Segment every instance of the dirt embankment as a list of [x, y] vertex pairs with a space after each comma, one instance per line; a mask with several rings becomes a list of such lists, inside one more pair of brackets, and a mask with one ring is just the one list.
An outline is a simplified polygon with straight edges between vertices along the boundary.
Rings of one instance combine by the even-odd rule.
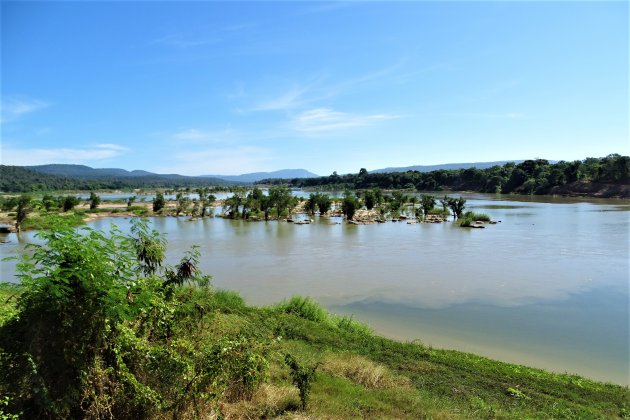
[[630, 184], [626, 183], [612, 184], [596, 183], [585, 181], [578, 181], [559, 186], [553, 187], [548, 194], [559, 195], [589, 197], [606, 198], [630, 198]]

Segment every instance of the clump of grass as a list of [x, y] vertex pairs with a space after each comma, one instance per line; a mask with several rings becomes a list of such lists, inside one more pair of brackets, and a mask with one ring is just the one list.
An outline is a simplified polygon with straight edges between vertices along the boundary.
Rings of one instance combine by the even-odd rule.
[[223, 404], [223, 415], [228, 419], [270, 418], [274, 418], [283, 414], [289, 411], [297, 411], [300, 407], [300, 401], [297, 388], [289, 386], [277, 386], [269, 384], [264, 384], [254, 392], [252, 399], [248, 401], [242, 400], [235, 403], [227, 403]]
[[240, 296], [237, 292], [228, 290], [216, 290], [213, 294], [214, 305], [219, 309], [228, 312], [241, 311], [246, 307], [244, 299]]
[[344, 377], [354, 383], [368, 388], [379, 389], [409, 388], [411, 385], [409, 378], [393, 374], [388, 368], [380, 364], [375, 363], [368, 358], [356, 355], [346, 354], [335, 354], [327, 356], [320, 369], [332, 375]]
[[464, 214], [462, 219], [460, 219], [460, 227], [470, 227], [475, 221], [487, 222], [491, 221], [490, 216], [484, 213], [476, 213], [469, 211]]
[[34, 215], [30, 216], [23, 222], [22, 227], [24, 229], [49, 230], [58, 229], [64, 227], [76, 227], [85, 224], [83, 220], [84, 215], [73, 212], [68, 212], [63, 214], [53, 213], [41, 213], [38, 215]]
[[272, 311], [282, 313], [293, 314], [305, 319], [317, 322], [326, 322], [329, 317], [328, 312], [318, 303], [309, 297], [295, 296], [287, 301], [286, 300], [277, 305], [272, 307]]
[[331, 318], [334, 324], [339, 328], [346, 331], [358, 333], [371, 336], [374, 332], [372, 328], [368, 325], [355, 320], [352, 316], [332, 316]]

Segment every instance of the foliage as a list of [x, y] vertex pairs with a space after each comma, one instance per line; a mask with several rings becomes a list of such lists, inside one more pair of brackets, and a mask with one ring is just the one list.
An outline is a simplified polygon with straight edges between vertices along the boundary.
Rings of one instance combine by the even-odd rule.
[[288, 301], [284, 301], [272, 308], [275, 311], [295, 315], [308, 320], [318, 322], [325, 322], [328, 318], [328, 313], [321, 305], [309, 297], [295, 296]]
[[80, 203], [80, 201], [77, 197], [68, 195], [70, 196], [65, 196], [62, 198], [61, 205], [63, 212], [66, 212], [73, 209], [74, 207]]
[[347, 190], [344, 193], [342, 204], [342, 212], [347, 220], [352, 220], [355, 213], [360, 207], [360, 203], [356, 196], [351, 191]]
[[56, 213], [49, 213], [43, 212], [28, 218], [24, 223], [22, 227], [25, 229], [46, 230], [65, 228], [77, 227], [85, 224], [84, 219], [83, 221], [84, 216], [76, 212]]
[[197, 299], [203, 295], [182, 295], [182, 284], [191, 281], [203, 288], [207, 286], [209, 278], [196, 271], [198, 253], [193, 249], [174, 268], [163, 264], [165, 243], [157, 232], [149, 230], [146, 223], [135, 221], [131, 236], [123, 235], [115, 226], [109, 234], [85, 228], [79, 232], [63, 228], [56, 231], [43, 231], [38, 234], [44, 243], [30, 246], [32, 253], [27, 253], [18, 265], [23, 291], [17, 300], [16, 313], [0, 326], [0, 394], [8, 398], [8, 414], [22, 413], [28, 418], [151, 417], [158, 412], [170, 413], [177, 418], [191, 411], [198, 411], [202, 401], [210, 402], [219, 398], [246, 398], [265, 380], [267, 368], [266, 346], [262, 340], [247, 338], [199, 339], [205, 328], [196, 332], [181, 329], [193, 323], [205, 324], [212, 312], [200, 311], [205, 303], [187, 304], [186, 297]]
[[445, 195], [444, 199], [445, 199], [448, 206], [451, 210], [455, 219], [461, 217], [462, 213], [465, 208], [465, 206], [466, 200], [462, 197], [456, 198], [458, 199], [447, 197]]
[[166, 204], [166, 200], [164, 200], [164, 196], [165, 195], [160, 192], [158, 192], [153, 200], [153, 212], [156, 213], [163, 209]]
[[420, 204], [423, 211], [425, 218], [434, 207], [436, 203], [436, 200], [434, 196], [428, 195], [422, 195]]
[[298, 388], [302, 407], [302, 410], [306, 410], [313, 381], [315, 377], [315, 373], [319, 363], [314, 366], [307, 366], [299, 364], [298, 362], [291, 354], [287, 353], [285, 357], [285, 363], [289, 366], [293, 384]]
[[[9, 192], [23, 192], [75, 190], [108, 190], [146, 188], [163, 188], [196, 187], [202, 186], [211, 187], [239, 184], [215, 178], [201, 177], [190, 177], [178, 175], [159, 175], [155, 174], [136, 176], [120, 176], [116, 175], [94, 176], [68, 173], [63, 176], [49, 172], [38, 171], [28, 168], [17, 166], [0, 165], [0, 191]], [[66, 168], [64, 172], [70, 172]]]
[[546, 159], [527, 160], [517, 164], [510, 163], [485, 169], [474, 168], [447, 170], [443, 169], [429, 172], [409, 171], [404, 172], [372, 173], [339, 175], [335, 173], [327, 177], [296, 179], [263, 180], [259, 183], [286, 184], [299, 188], [320, 187], [335, 189], [352, 188], [369, 190], [374, 188], [391, 189], [403, 189], [413, 186], [417, 191], [462, 190], [495, 193], [547, 194], [555, 187], [575, 182], [614, 183], [621, 184], [630, 182], [630, 157], [612, 154], [602, 158], [588, 158], [581, 161], [549, 163]]
[[92, 210], [96, 209], [101, 202], [101, 198], [98, 196], [93, 192], [92, 193], [91, 191], [89, 200], [90, 204], [90, 209]]
[[26, 195], [22, 195], [17, 199], [16, 210], [16, 227], [19, 231], [22, 225], [26, 219], [28, 214], [32, 209], [32, 205], [31, 198]]

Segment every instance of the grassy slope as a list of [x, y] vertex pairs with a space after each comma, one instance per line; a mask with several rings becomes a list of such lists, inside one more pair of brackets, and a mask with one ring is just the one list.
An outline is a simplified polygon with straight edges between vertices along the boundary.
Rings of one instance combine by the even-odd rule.
[[[197, 313], [203, 308], [204, 319], [182, 318], [177, 333], [196, 339], [229, 338], [252, 338], [268, 343], [270, 368], [267, 383], [258, 389], [251, 400], [224, 402], [221, 410], [229, 418], [396, 418], [630, 418], [630, 393], [627, 388], [595, 382], [578, 376], [552, 374], [544, 371], [495, 361], [465, 353], [432, 349], [418, 344], [398, 342], [372, 335], [364, 326], [351, 321], [330, 316], [312, 301], [303, 299], [271, 308], [247, 307], [238, 295], [231, 292], [209, 292], [184, 289], [178, 293], [183, 313], [189, 308]], [[284, 363], [285, 353], [290, 353], [305, 365], [319, 363], [307, 412], [300, 412], [297, 389], [292, 385], [288, 368]], [[0, 285], [0, 323], [11, 314], [14, 302], [15, 286]]]

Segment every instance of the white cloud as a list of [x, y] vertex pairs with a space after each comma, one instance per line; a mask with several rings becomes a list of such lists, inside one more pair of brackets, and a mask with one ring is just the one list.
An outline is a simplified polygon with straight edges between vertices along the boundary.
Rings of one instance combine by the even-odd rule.
[[157, 173], [175, 173], [185, 175], [207, 175], [211, 174], [230, 175], [235, 175], [245, 173], [271, 170], [269, 164], [273, 157], [268, 149], [252, 146], [241, 146], [233, 148], [217, 148], [201, 150], [187, 150], [184, 152], [177, 152], [172, 155], [168, 164], [155, 169]]
[[327, 108], [318, 108], [306, 111], [299, 114], [292, 119], [290, 125], [293, 130], [306, 134], [314, 135], [323, 134], [330, 134], [335, 132], [357, 127], [369, 126], [381, 121], [401, 118], [401, 115], [382, 114], [359, 115], [335, 111]]
[[3, 147], [1, 159], [2, 164], [20, 166], [26, 166], [56, 163], [65, 164], [70, 164], [87, 163], [92, 161], [106, 159], [116, 157], [130, 150], [126, 147], [114, 144], [99, 144], [93, 147], [79, 148], [29, 148], [21, 149], [19, 148]]
[[302, 104], [304, 94], [309, 90], [306, 88], [298, 87], [294, 87], [277, 97], [263, 102], [254, 107], [254, 111], [288, 110], [294, 109]]
[[3, 98], [0, 111], [1, 115], [0, 121], [3, 123], [14, 121], [25, 115], [47, 107], [50, 105], [42, 100], [19, 97], [10, 97], [8, 98]]
[[195, 128], [191, 128], [173, 134], [172, 139], [179, 142], [192, 143], [221, 143], [228, 144], [234, 142], [239, 137], [239, 133], [231, 129], [228, 129], [212, 131], [200, 130]]

